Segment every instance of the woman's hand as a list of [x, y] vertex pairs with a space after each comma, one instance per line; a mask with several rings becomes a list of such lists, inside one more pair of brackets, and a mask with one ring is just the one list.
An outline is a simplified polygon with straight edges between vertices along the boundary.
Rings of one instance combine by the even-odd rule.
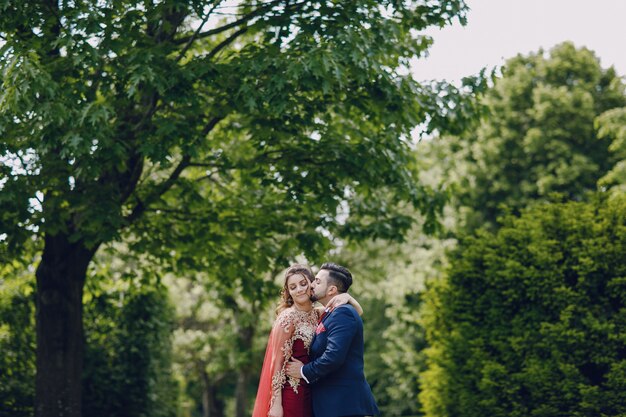
[[268, 415], [268, 417], [283, 417], [283, 408], [281, 404], [282, 403], [276, 402], [270, 409]]

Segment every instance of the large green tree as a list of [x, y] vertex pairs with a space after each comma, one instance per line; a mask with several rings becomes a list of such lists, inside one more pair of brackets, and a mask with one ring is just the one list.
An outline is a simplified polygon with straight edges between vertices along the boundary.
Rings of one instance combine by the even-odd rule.
[[463, 240], [452, 257], [447, 279], [436, 282], [428, 293], [424, 324], [430, 346], [426, 349], [428, 369], [422, 376], [421, 400], [427, 417], [470, 416], [520, 417], [531, 416], [622, 416], [626, 411], [626, 300], [625, 296], [626, 250], [626, 200], [623, 195], [610, 198], [603, 196], [592, 202], [544, 203], [525, 210], [521, 217], [509, 216], [495, 235], [484, 230]]
[[594, 120], [605, 111], [626, 105], [625, 85], [612, 68], [604, 69], [593, 52], [585, 48], [577, 48], [568, 41], [549, 50], [510, 58], [482, 102], [486, 111], [486, 116], [477, 128], [455, 137], [441, 139], [450, 142], [449, 149], [457, 165], [450, 178], [459, 184], [459, 206], [463, 208], [468, 228], [474, 229], [486, 223], [496, 227], [496, 218], [510, 210], [516, 213], [532, 202], [549, 199], [551, 194], [558, 193], [571, 200], [580, 201], [590, 191], [594, 191], [598, 180], [612, 168], [616, 161], [609, 149], [612, 140], [601, 139], [595, 127]]
[[[1, 166], [0, 254], [5, 261], [14, 257], [28, 240], [35, 239], [42, 245], [41, 259], [37, 267], [36, 310], [37, 361], [35, 414], [39, 416], [80, 416], [83, 357], [82, 299], [87, 270], [100, 245], [124, 237], [133, 250], [152, 254], [156, 262], [171, 258], [186, 265], [195, 264], [193, 252], [209, 263], [213, 252], [236, 259], [238, 246], [224, 245], [219, 239], [240, 236], [290, 236], [281, 247], [315, 246], [346, 232], [386, 237], [408, 227], [409, 220], [390, 209], [396, 200], [406, 200], [433, 215], [428, 189], [417, 185], [406, 166], [410, 129], [438, 109], [416, 82], [396, 70], [428, 47], [430, 40], [417, 34], [428, 25], [443, 25], [464, 12], [464, 1], [410, 2], [361, 0], [349, 2], [319, 1], [135, 1], [96, 2], [3, 2], [0, 17], [0, 154]], [[216, 276], [233, 278], [226, 267]], [[248, 252], [255, 246], [241, 243]]]

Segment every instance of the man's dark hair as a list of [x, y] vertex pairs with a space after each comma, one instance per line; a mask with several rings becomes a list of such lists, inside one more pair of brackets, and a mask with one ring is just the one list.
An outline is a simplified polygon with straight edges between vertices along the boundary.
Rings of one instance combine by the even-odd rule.
[[333, 285], [337, 287], [339, 293], [346, 293], [352, 284], [353, 280], [351, 273], [346, 267], [341, 266], [334, 263], [325, 263], [321, 265], [320, 270], [325, 270], [329, 271], [328, 284]]

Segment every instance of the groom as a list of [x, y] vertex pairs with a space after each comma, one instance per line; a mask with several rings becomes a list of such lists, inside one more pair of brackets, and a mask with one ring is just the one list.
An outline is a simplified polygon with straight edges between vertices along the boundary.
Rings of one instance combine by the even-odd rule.
[[[304, 365], [295, 358], [287, 364], [286, 373], [292, 377], [305, 379], [311, 386], [314, 417], [373, 416], [379, 413], [369, 385], [364, 376], [364, 354], [363, 323], [355, 309], [346, 303], [323, 315], [316, 330], [316, 334], [310, 347], [310, 363]], [[326, 305], [337, 294], [347, 292], [352, 283], [352, 275], [347, 268], [331, 263], [324, 263], [312, 284], [312, 300]]]

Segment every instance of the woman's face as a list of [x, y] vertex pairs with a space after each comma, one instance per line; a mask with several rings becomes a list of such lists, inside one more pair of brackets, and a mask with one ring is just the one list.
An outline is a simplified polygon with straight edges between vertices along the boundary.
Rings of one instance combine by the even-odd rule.
[[298, 274], [290, 276], [287, 282], [287, 288], [291, 297], [295, 301], [293, 303], [302, 305], [310, 302], [310, 284], [308, 279], [305, 276]]

